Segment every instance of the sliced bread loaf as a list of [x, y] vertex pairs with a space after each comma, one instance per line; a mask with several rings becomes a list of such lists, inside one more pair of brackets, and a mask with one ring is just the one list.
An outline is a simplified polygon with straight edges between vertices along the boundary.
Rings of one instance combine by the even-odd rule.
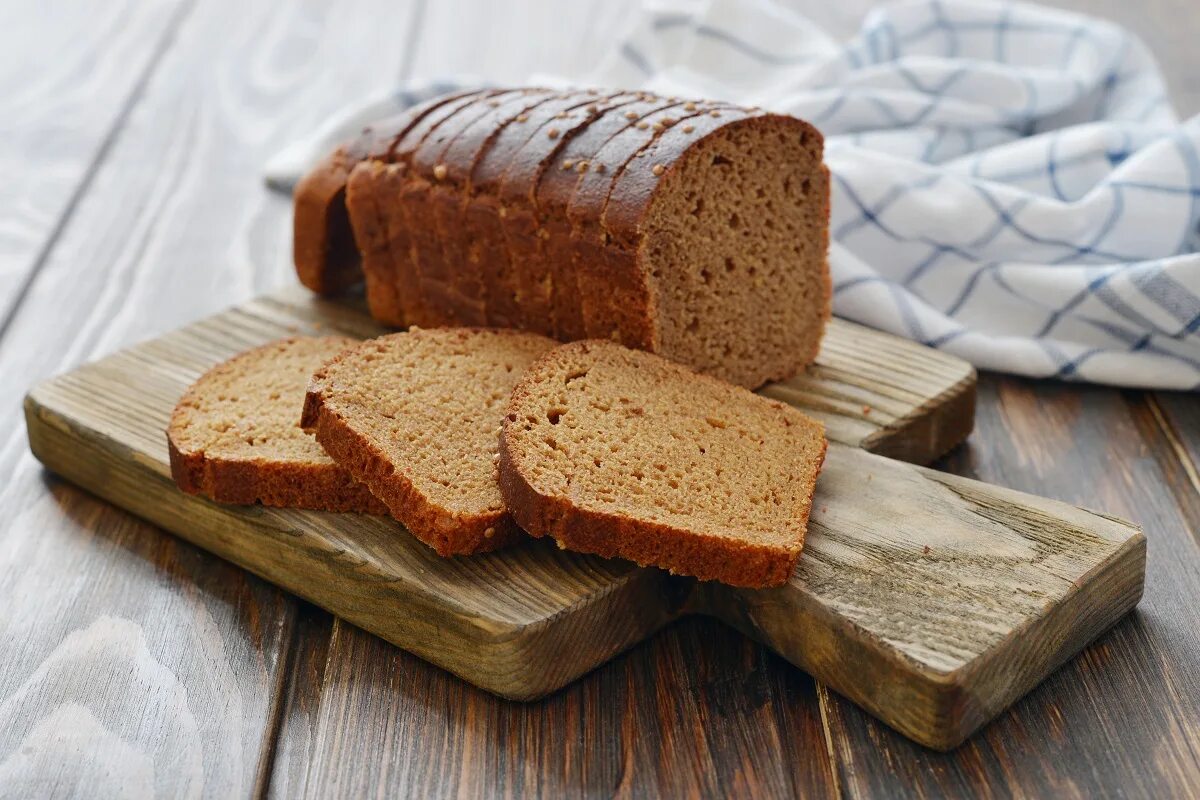
[[[380, 273], [367, 282], [372, 312], [395, 325], [397, 297], [413, 298], [402, 319], [422, 327], [483, 323], [521, 328], [563, 339], [612, 338], [750, 388], [793, 375], [814, 359], [830, 312], [831, 286], [828, 268], [829, 172], [822, 163], [823, 141], [817, 129], [798, 119], [725, 104], [590, 90], [561, 93], [514, 89], [461, 95], [426, 113], [386, 149], [344, 147], [297, 189], [297, 268], [310, 286], [312, 273], [352, 274], [358, 261], [347, 245], [367, 252], [363, 267]], [[386, 240], [392, 264], [391, 292], [382, 249]], [[351, 166], [352, 159], [383, 162], [382, 169]], [[346, 235], [348, 216], [353, 222], [358, 241]], [[355, 176], [349, 195], [339, 186]], [[526, 107], [525, 97], [547, 97]]]
[[515, 521], [533, 536], [551, 536], [564, 548], [658, 566], [678, 573], [740, 586], [761, 587], [783, 584], [790, 575], [802, 549], [815, 483], [826, 449], [822, 425], [791, 408], [655, 356], [605, 341], [589, 340], [558, 347], [531, 365], [514, 389], [501, 430], [499, 480], [502, 495]]
[[296, 424], [309, 377], [318, 366], [354, 344], [354, 340], [336, 337], [286, 339], [250, 350], [209, 370], [188, 389], [175, 408], [167, 432], [172, 477], [187, 494], [203, 494], [219, 502], [294, 507], [333, 511], [355, 511], [384, 514], [387, 509], [325, 454], [318, 444]]
[[456, 329], [416, 329], [371, 340], [343, 353], [312, 376], [301, 421], [335, 460], [369, 488], [412, 533], [443, 556], [469, 554], [495, 549], [519, 540], [522, 534], [506, 512], [496, 481], [495, 461], [499, 428], [510, 391], [525, 367], [556, 344], [552, 340], [530, 333], [460, 328]]

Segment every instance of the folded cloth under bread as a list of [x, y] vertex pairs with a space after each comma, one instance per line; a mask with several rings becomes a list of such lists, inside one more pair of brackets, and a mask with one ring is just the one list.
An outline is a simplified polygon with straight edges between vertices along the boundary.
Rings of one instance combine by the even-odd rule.
[[[590, 75], [532, 77], [530, 83], [643, 88], [663, 94], [723, 99], [792, 114], [815, 123], [826, 136], [826, 159], [834, 175], [831, 258], [835, 314], [962, 356], [981, 368], [1032, 376], [1152, 388], [1200, 389], [1200, 115], [1181, 123], [1172, 110], [1161, 74], [1147, 48], [1134, 35], [1107, 21], [1032, 5], [970, 0], [921, 0], [892, 4], [868, 14], [857, 37], [840, 46], [808, 20], [780, 6], [749, 0], [645, 2], [631, 30]], [[471, 81], [460, 79], [418, 82], [349, 109], [316, 134], [282, 151], [267, 167], [268, 184], [287, 191], [315, 160], [373, 120]]]

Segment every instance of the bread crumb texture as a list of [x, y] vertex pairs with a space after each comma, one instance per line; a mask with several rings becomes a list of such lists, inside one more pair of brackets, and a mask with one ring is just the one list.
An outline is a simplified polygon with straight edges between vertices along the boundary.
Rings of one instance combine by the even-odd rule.
[[772, 114], [731, 123], [682, 150], [647, 209], [637, 247], [654, 292], [659, 332], [659, 352], [671, 359], [750, 388], [797, 373], [816, 356], [830, 310], [831, 287], [826, 257], [828, 246], [828, 179], [822, 165], [823, 144], [819, 134], [804, 122]]
[[298, 425], [305, 389], [313, 371], [356, 341], [340, 337], [299, 337], [281, 340], [247, 351], [209, 370], [188, 389], [175, 408], [167, 432], [173, 478], [184, 492], [205, 495], [218, 502], [295, 507], [323, 510], [387, 513], [382, 504], [340, 467]]
[[536, 361], [514, 389], [502, 426], [499, 478], [504, 499], [517, 523], [533, 536], [551, 536], [567, 549], [629, 559], [678, 573], [740, 586], [759, 587], [783, 584], [791, 573], [802, 549], [814, 487], [827, 448], [822, 425], [790, 407], [652, 355], [594, 339], [561, 346]]

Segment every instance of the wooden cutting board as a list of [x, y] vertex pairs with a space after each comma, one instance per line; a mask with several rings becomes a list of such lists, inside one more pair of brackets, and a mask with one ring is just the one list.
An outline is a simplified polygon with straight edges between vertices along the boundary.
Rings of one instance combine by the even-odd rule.
[[803, 376], [762, 390], [824, 419], [831, 441], [801, 562], [786, 586], [760, 592], [678, 578], [656, 569], [564, 552], [545, 540], [482, 556], [444, 561], [389, 519], [258, 507], [227, 507], [180, 493], [170, 479], [164, 431], [173, 405], [188, 384], [213, 364], [252, 346], [291, 334], [341, 332], [364, 337], [380, 333], [359, 301], [322, 301], [297, 290], [273, 294], [42, 383], [30, 390], [25, 407], [31, 449], [46, 466], [77, 484], [492, 692], [514, 699], [533, 699], [552, 692], [686, 613], [712, 614], [741, 629], [918, 742], [944, 750], [955, 746], [1130, 610], [1142, 595], [1146, 541], [1135, 525], [1106, 515], [914, 466], [904, 461], [928, 462], [962, 440], [973, 425], [975, 374], [968, 364], [910, 342], [834, 319], [818, 362]]

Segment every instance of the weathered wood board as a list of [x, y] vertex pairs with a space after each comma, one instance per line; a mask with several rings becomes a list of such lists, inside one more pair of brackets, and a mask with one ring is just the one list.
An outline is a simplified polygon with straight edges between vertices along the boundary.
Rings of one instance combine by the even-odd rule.
[[929, 461], [966, 437], [974, 416], [974, 371], [962, 362], [903, 340], [834, 320], [818, 363], [804, 376], [763, 390], [825, 419], [831, 441], [801, 564], [785, 588], [753, 592], [691, 581], [623, 562], [561, 552], [543, 540], [485, 556], [444, 561], [386, 519], [278, 509], [221, 506], [179, 493], [170, 479], [163, 429], [182, 389], [211, 364], [249, 347], [289, 334], [340, 331], [365, 337], [380, 332], [357, 301], [321, 301], [293, 290], [271, 295], [38, 385], [26, 397], [26, 416], [31, 448], [50, 469], [115, 503], [495, 693], [528, 700], [555, 690], [685, 613], [712, 613], [756, 637], [904, 733], [935, 748], [952, 748], [1132, 608], [1142, 593], [1146, 542], [1137, 527], [1118, 519], [873, 455], [862, 448], [915, 461]]

